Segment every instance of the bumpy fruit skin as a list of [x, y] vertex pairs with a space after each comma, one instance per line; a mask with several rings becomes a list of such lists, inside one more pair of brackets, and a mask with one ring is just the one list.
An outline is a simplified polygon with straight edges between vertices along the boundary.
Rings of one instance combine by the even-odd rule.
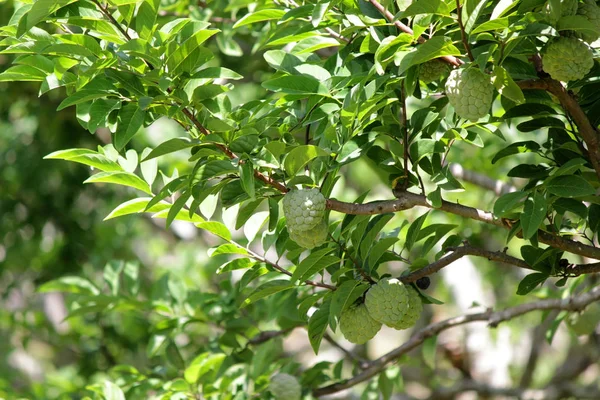
[[451, 72], [449, 77], [446, 82], [446, 91], [450, 104], [454, 107], [457, 114], [462, 118], [468, 119], [472, 121], [476, 121], [484, 116], [488, 115], [493, 98], [494, 88], [488, 76], [476, 68], [468, 68], [466, 69], [456, 69]]
[[285, 373], [280, 373], [272, 377], [269, 385], [269, 389], [275, 398], [279, 400], [300, 400], [301, 396], [301, 386], [297, 379], [293, 376]]
[[405, 314], [402, 319], [398, 321], [398, 323], [390, 327], [400, 330], [401, 329], [407, 329], [415, 325], [416, 322], [419, 318], [422, 312], [423, 308], [421, 299], [417, 291], [411, 286], [407, 286], [406, 289], [408, 293], [408, 305], [407, 310]]
[[326, 242], [327, 238], [328, 230], [328, 225], [324, 218], [317, 226], [305, 231], [299, 231], [291, 229], [288, 225], [288, 230], [290, 238], [302, 247], [309, 249], [319, 246]]
[[[584, 2], [580, 4], [577, 11], [577, 14], [585, 17], [592, 24], [596, 27], [596, 30], [600, 30], [600, 7], [598, 7], [595, 0], [584, 0]], [[591, 43], [598, 39], [599, 35], [598, 34], [590, 33], [586, 32], [579, 35], [587, 42]]]
[[419, 77], [424, 83], [428, 83], [433, 82], [438, 80], [447, 74], [449, 68], [447, 64], [437, 59], [433, 59], [424, 63], [420, 65]]
[[288, 229], [295, 231], [306, 231], [318, 225], [324, 217], [326, 200], [317, 188], [312, 189], [294, 190], [287, 193], [283, 199], [283, 209], [287, 222]]
[[363, 344], [373, 338], [381, 328], [382, 324], [373, 319], [369, 314], [369, 313], [364, 303], [357, 306], [352, 306], [343, 311], [340, 317], [340, 329], [345, 338], [349, 341], [356, 344]]
[[542, 57], [543, 69], [554, 79], [566, 82], [583, 78], [591, 69], [594, 63], [592, 50], [587, 45], [577, 38], [571, 37], [561, 37], [548, 45]]
[[386, 278], [381, 280], [375, 285], [370, 288], [367, 293], [365, 303], [367, 309], [372, 318], [381, 323], [392, 327], [399, 323], [402, 319], [407, 311], [408, 307], [408, 292], [404, 284], [397, 279]]

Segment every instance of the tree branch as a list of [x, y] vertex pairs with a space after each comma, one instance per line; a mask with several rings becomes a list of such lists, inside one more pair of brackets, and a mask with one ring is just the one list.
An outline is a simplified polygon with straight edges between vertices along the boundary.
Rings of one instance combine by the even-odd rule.
[[583, 294], [562, 299], [547, 299], [523, 304], [494, 312], [491, 308], [483, 312], [463, 315], [431, 324], [413, 334], [407, 342], [370, 363], [369, 367], [353, 377], [330, 385], [313, 390], [313, 395], [317, 397], [338, 392], [352, 387], [373, 377], [385, 369], [388, 365], [424, 342], [427, 338], [432, 337], [448, 329], [476, 321], [486, 321], [491, 327], [495, 327], [501, 323], [534, 311], [553, 310], [580, 311], [593, 302], [600, 300], [600, 285]]
[[469, 244], [459, 247], [451, 247], [446, 250], [452, 253], [428, 265], [405, 276], [397, 278], [404, 283], [409, 283], [414, 282], [421, 278], [435, 273], [454, 262], [460, 258], [471, 255], [486, 258], [489, 260], [514, 265], [520, 268], [531, 270], [534, 269], [524, 261], [520, 259], [510, 256], [504, 252], [500, 251], [490, 251], [470, 246]]
[[543, 78], [539, 79], [526, 80], [517, 82], [521, 89], [535, 89], [547, 91], [557, 97], [564, 110], [570, 115], [577, 126], [580, 134], [587, 146], [590, 159], [598, 177], [600, 178], [600, 141], [597, 130], [592, 125], [574, 95], [566, 90], [560, 82], [550, 78]]
[[462, 8], [460, 2], [460, 0], [456, 0], [457, 21], [460, 29], [462, 42], [464, 47], [471, 62], [473, 62], [474, 58], [467, 38], [464, 26], [462, 19]]
[[[326, 205], [328, 209], [348, 214], [361, 215], [371, 215], [403, 211], [418, 206], [434, 209], [428, 202], [425, 196], [416, 194], [409, 192], [403, 192], [393, 191], [397, 199], [393, 200], [378, 201], [362, 204], [341, 202], [333, 199], [328, 199]], [[574, 241], [539, 230], [538, 233], [538, 240], [543, 243], [570, 253], [576, 254], [595, 259], [600, 260], [600, 248], [598, 248]], [[492, 213], [471, 207], [445, 201], [443, 201], [439, 210], [489, 224], [509, 229], [511, 227], [500, 219], [495, 218]], [[596, 272], [599, 267], [590, 263], [592, 272]]]

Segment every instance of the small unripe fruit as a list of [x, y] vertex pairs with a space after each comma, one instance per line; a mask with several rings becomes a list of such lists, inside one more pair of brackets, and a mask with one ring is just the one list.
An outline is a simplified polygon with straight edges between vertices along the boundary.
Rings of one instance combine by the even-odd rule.
[[424, 63], [420, 65], [419, 74], [419, 79], [425, 83], [428, 83], [439, 80], [447, 74], [449, 70], [448, 64], [438, 59], [434, 59]]
[[289, 237], [300, 246], [307, 249], [311, 249], [319, 246], [326, 242], [328, 233], [328, 225], [324, 218], [318, 225], [308, 230], [304, 231], [291, 230], [289, 226], [288, 227]]
[[342, 312], [340, 319], [340, 329], [345, 338], [349, 341], [356, 344], [363, 344], [373, 338], [381, 328], [382, 324], [374, 320], [369, 314], [369, 313], [364, 303], [357, 306], [351, 306]]
[[475, 121], [489, 114], [493, 98], [494, 88], [490, 80], [490, 77], [482, 72], [478, 68], [454, 69], [450, 74], [445, 86], [447, 96], [450, 103], [455, 109], [457, 115], [468, 120]]
[[283, 199], [283, 211], [286, 218], [288, 229], [295, 231], [306, 231], [320, 224], [325, 214], [325, 206], [326, 200], [317, 188], [312, 189], [292, 190], [285, 195]]
[[566, 82], [583, 78], [591, 69], [594, 63], [592, 50], [585, 43], [578, 39], [573, 37], [561, 37], [548, 45], [545, 50], [542, 58], [543, 68], [552, 78], [561, 81]]
[[429, 288], [431, 282], [430, 278], [426, 276], [426, 277], [419, 278], [416, 282], [417, 287], [422, 290], [425, 290]]
[[372, 318], [381, 323], [391, 326], [396, 325], [404, 316], [407, 310], [408, 302], [408, 292], [404, 284], [397, 279], [386, 278], [381, 280], [369, 289], [366, 295], [365, 304]]
[[405, 286], [408, 293], [408, 303], [406, 312], [402, 318], [396, 324], [390, 327], [397, 329], [407, 329], [415, 325], [421, 314], [423, 308], [421, 299], [416, 289], [411, 286]]
[[301, 386], [298, 380], [294, 376], [284, 373], [280, 373], [272, 377], [269, 385], [269, 389], [275, 398], [279, 400], [300, 400], [301, 396]]
[[[578, 6], [577, 14], [585, 17], [596, 29], [596, 30], [600, 31], [600, 7], [598, 7], [595, 0], [585, 0]], [[584, 33], [579, 34], [586, 42], [591, 43], [599, 38], [599, 34], [588, 31]]]

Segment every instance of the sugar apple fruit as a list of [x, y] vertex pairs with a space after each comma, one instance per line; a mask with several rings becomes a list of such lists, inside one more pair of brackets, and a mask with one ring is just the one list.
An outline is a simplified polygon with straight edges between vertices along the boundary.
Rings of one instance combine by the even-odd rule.
[[405, 314], [402, 319], [398, 321], [398, 323], [390, 327], [400, 330], [401, 329], [407, 329], [413, 326], [419, 318], [421, 314], [423, 308], [421, 299], [416, 289], [409, 285], [405, 287], [408, 293], [408, 306]]
[[595, 332], [596, 328], [600, 322], [600, 304], [596, 303], [592, 303], [583, 311], [579, 313], [571, 313], [566, 319], [567, 324], [574, 333], [579, 336], [584, 335], [589, 335]]
[[[591, 24], [595, 26], [596, 30], [600, 30], [600, 7], [597, 5], [595, 0], [584, 0], [578, 7], [577, 14], [585, 17]], [[586, 42], [591, 43], [599, 38], [599, 34], [594, 33], [589, 31], [585, 31], [585, 33], [579, 33], [578, 35], [583, 38]]]
[[382, 324], [373, 319], [369, 314], [369, 313], [364, 303], [357, 306], [351, 306], [342, 312], [340, 319], [340, 329], [345, 338], [349, 341], [356, 344], [363, 344], [373, 338], [381, 328]]
[[300, 231], [292, 229], [288, 226], [288, 230], [290, 238], [302, 247], [309, 249], [319, 246], [326, 242], [328, 233], [328, 225], [326, 220], [322, 219], [320, 223], [316, 226], [310, 229], [304, 231]]
[[477, 68], [468, 68], [464, 69], [456, 69], [451, 72], [445, 86], [446, 91], [450, 104], [454, 107], [457, 114], [462, 118], [468, 119], [472, 121], [476, 121], [484, 116], [488, 115], [493, 98], [494, 88], [489, 77]]
[[391, 278], [387, 278], [381, 280], [375, 285], [370, 288], [367, 293], [365, 303], [367, 309], [372, 318], [379, 322], [392, 327], [398, 324], [406, 314], [408, 307], [408, 292], [404, 284], [397, 279]]
[[434, 59], [424, 63], [420, 65], [419, 76], [420, 80], [426, 83], [434, 82], [438, 80], [448, 73], [449, 67], [446, 63], [438, 59]]
[[574, 37], [561, 37], [549, 44], [546, 48], [542, 57], [543, 69], [554, 79], [566, 82], [583, 78], [591, 69], [594, 63], [592, 50], [582, 41]]
[[298, 380], [294, 376], [284, 373], [279, 373], [273, 377], [272, 377], [269, 385], [269, 389], [275, 398], [279, 400], [300, 400], [301, 396], [301, 386]]
[[295, 231], [306, 231], [318, 225], [324, 218], [326, 201], [324, 197], [317, 188], [312, 189], [294, 190], [287, 193], [283, 199], [283, 209], [287, 222], [288, 229]]
[[546, 15], [546, 19], [552, 24], [556, 24], [560, 18], [560, 17], [576, 15], [578, 10], [579, 0], [560, 0], [560, 15], [557, 13], [552, 13], [550, 9], [550, 5], [547, 4], [544, 10]]

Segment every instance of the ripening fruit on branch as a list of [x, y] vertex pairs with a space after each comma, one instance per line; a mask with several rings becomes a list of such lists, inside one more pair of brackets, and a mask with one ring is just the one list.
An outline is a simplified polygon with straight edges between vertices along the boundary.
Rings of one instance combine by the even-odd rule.
[[419, 70], [419, 79], [425, 83], [433, 82], [439, 80], [447, 74], [449, 70], [449, 65], [446, 63], [438, 59], [434, 59], [424, 63], [420, 65]]
[[571, 313], [566, 319], [567, 324], [573, 333], [579, 336], [584, 335], [589, 335], [595, 332], [596, 328], [600, 322], [600, 304], [594, 303], [588, 306], [585, 310], [579, 313]]
[[327, 238], [328, 230], [328, 226], [327, 221], [323, 218], [320, 223], [316, 226], [312, 228], [305, 231], [301, 231], [293, 230], [288, 226], [289, 237], [295, 242], [302, 247], [307, 249], [311, 249], [319, 246], [326, 242]]
[[450, 103], [455, 109], [457, 115], [468, 120], [475, 121], [489, 114], [493, 98], [494, 88], [491, 82], [490, 77], [482, 72], [477, 68], [462, 68], [453, 70], [446, 82], [445, 89]]
[[288, 230], [293, 231], [306, 231], [316, 226], [322, 222], [325, 212], [325, 205], [326, 201], [324, 197], [317, 188], [310, 189], [292, 190], [285, 195], [283, 199], [283, 211], [287, 222]]
[[423, 308], [421, 299], [416, 289], [409, 285], [405, 287], [408, 293], [408, 303], [406, 312], [402, 318], [394, 325], [391, 325], [391, 327], [399, 330], [402, 329], [407, 329], [415, 325], [416, 322], [419, 318], [422, 312]]
[[543, 69], [554, 79], [565, 82], [573, 80], [581, 79], [590, 71], [593, 66], [593, 53], [589, 46], [580, 40], [574, 37], [561, 37], [547, 45], [542, 57]]
[[357, 306], [351, 306], [342, 312], [340, 318], [340, 329], [345, 338], [349, 341], [356, 344], [363, 344], [373, 338], [381, 328], [382, 324], [373, 319], [369, 314], [369, 313], [364, 303]]
[[422, 290], [424, 290], [428, 289], [431, 283], [431, 281], [429, 277], [425, 276], [426, 277], [419, 278], [416, 282], [417, 287]]
[[284, 373], [280, 373], [271, 378], [269, 386], [270, 391], [276, 399], [281, 400], [300, 400], [301, 396], [301, 386], [298, 380], [294, 376]]
[[392, 327], [400, 322], [408, 310], [408, 292], [404, 284], [397, 279], [391, 278], [387, 278], [381, 280], [367, 291], [365, 303], [367, 309], [372, 318], [381, 323]]
[[[582, 16], [586, 18], [596, 29], [596, 31], [600, 31], [600, 7], [598, 7], [595, 0], [584, 0], [578, 7], [577, 14]], [[586, 31], [577, 35], [590, 44], [599, 38], [599, 34], [591, 31]]]

